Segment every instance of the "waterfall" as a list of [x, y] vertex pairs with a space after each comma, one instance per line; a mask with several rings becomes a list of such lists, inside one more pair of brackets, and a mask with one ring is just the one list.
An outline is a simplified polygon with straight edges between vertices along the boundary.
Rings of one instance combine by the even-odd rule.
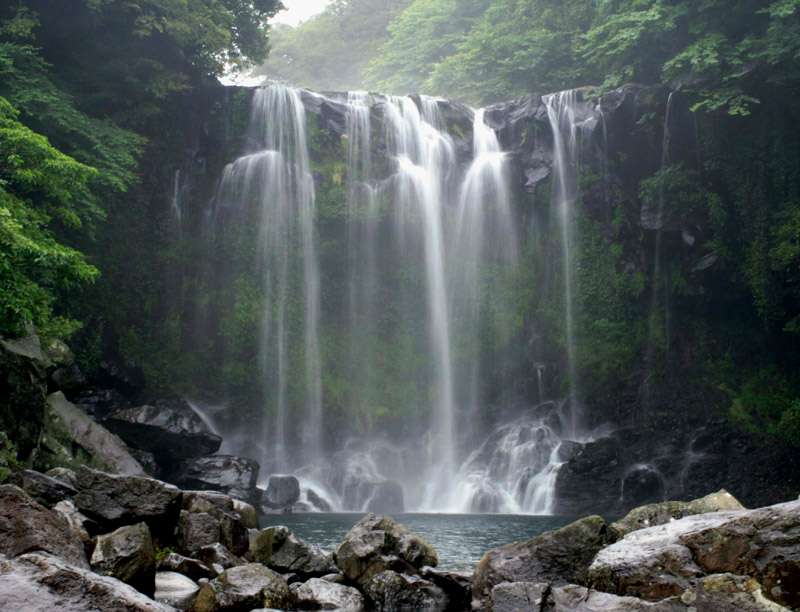
[[579, 125], [576, 117], [577, 91], [571, 90], [543, 97], [553, 135], [554, 155], [553, 165], [555, 177], [553, 189], [554, 201], [558, 209], [562, 249], [562, 264], [564, 288], [564, 304], [568, 369], [570, 392], [571, 434], [577, 436], [582, 426], [579, 385], [576, 360], [577, 351], [575, 334], [574, 301], [575, 228], [573, 220], [579, 192], [578, 177], [578, 144]]

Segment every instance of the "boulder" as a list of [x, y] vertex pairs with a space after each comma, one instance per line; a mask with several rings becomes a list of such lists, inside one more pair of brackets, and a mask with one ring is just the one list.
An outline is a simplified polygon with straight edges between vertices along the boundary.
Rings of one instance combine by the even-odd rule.
[[619, 539], [635, 530], [660, 525], [688, 516], [721, 511], [733, 511], [745, 509], [739, 501], [724, 489], [700, 499], [689, 502], [670, 501], [652, 504], [634, 509], [621, 520], [611, 524], [610, 528], [615, 538]]
[[409, 609], [440, 610], [446, 609], [448, 604], [447, 597], [443, 591], [432, 583], [417, 576], [409, 576], [390, 570], [386, 570], [373, 575], [363, 586], [364, 595], [368, 598], [373, 608], [379, 611], [391, 611]]
[[402, 570], [412, 573], [424, 566], [435, 567], [438, 563], [438, 557], [435, 550], [423, 539], [412, 533], [389, 517], [368, 514], [350, 529], [344, 540], [334, 554], [334, 561], [342, 573], [352, 582], [364, 585], [375, 575], [388, 569]]
[[74, 489], [77, 489], [77, 475], [74, 470], [62, 467], [57, 467], [49, 470], [45, 473], [45, 475], [58, 481]]
[[273, 509], [280, 509], [289, 507], [298, 502], [300, 498], [300, 489], [299, 482], [295, 476], [282, 476], [272, 475], [269, 479], [266, 491], [262, 497], [262, 504], [268, 508]]
[[238, 499], [233, 499], [233, 511], [239, 515], [241, 522], [246, 529], [258, 529], [259, 525], [258, 520], [258, 514], [256, 508], [250, 504]]
[[68, 401], [60, 391], [47, 397], [47, 420], [41, 443], [41, 457], [36, 460], [51, 465], [77, 467], [85, 464], [116, 473], [130, 475], [144, 475], [144, 469], [131, 454], [123, 442], [115, 435], [93, 420], [82, 410]]
[[518, 612], [524, 610], [544, 610], [547, 603], [550, 590], [550, 585], [546, 583], [520, 582], [504, 582], [492, 587], [490, 603], [492, 612]]
[[56, 504], [52, 509], [61, 515], [66, 521], [73, 534], [80, 540], [88, 556], [90, 557], [94, 544], [90, 535], [90, 528], [96, 531], [96, 528], [88, 518], [79, 511], [72, 501], [65, 500]]
[[249, 549], [248, 529], [240, 514], [234, 510], [237, 506], [245, 509], [252, 507], [219, 492], [203, 491], [190, 491], [183, 494], [183, 509], [179, 522], [177, 534], [180, 548], [190, 554], [194, 554], [203, 546], [219, 541], [235, 555], [245, 555]]
[[176, 553], [170, 553], [157, 562], [157, 571], [169, 573], [169, 572], [178, 573], [188, 577], [194, 580], [209, 579], [216, 577], [217, 573], [200, 560], [183, 556]]
[[179, 517], [182, 494], [180, 490], [173, 486], [151, 478], [136, 476], [113, 475], [84, 467], [77, 471], [77, 486], [79, 491], [75, 498], [75, 504], [81, 512], [98, 523], [104, 528], [111, 528], [145, 522], [156, 539], [171, 540]]
[[215, 455], [211, 456], [189, 459], [181, 463], [170, 479], [182, 488], [221, 492], [245, 501], [256, 501], [257, 493], [256, 485], [259, 468], [258, 464], [253, 460], [227, 455]]
[[180, 552], [189, 555], [196, 555], [201, 548], [221, 541], [219, 520], [207, 513], [192, 513], [182, 510], [179, 518], [177, 530], [177, 545]]
[[507, 545], [487, 552], [477, 566], [473, 587], [473, 598], [484, 604], [488, 604], [493, 587], [504, 582], [563, 583], [574, 582], [581, 583], [585, 581], [587, 570], [597, 552], [609, 543], [609, 532], [605, 522], [600, 516], [592, 516], [580, 520], [557, 530], [541, 534], [527, 541]]
[[685, 591], [680, 598], [681, 602], [699, 611], [728, 612], [788, 612], [790, 608], [783, 607], [768, 599], [764, 594], [762, 585], [752, 578], [727, 574], [715, 574], [701, 579], [696, 586]]
[[66, 518], [60, 514], [41, 505], [18, 487], [11, 485], [1, 485], [0, 490], [0, 553], [12, 557], [35, 551], [47, 552], [63, 559], [68, 563], [79, 568], [89, 568], [83, 545], [79, 537], [71, 528]]
[[245, 612], [258, 608], [293, 609], [294, 597], [286, 581], [278, 574], [260, 564], [248, 564], [229, 569], [213, 580], [202, 586], [192, 608], [193, 612]]
[[114, 389], [106, 389], [92, 388], [80, 392], [74, 400], [74, 403], [94, 419], [98, 420], [102, 420], [108, 416], [111, 412], [121, 408], [130, 406], [130, 401], [118, 391]]
[[77, 492], [73, 486], [62, 481], [38, 472], [31, 470], [22, 470], [14, 475], [11, 481], [44, 506], [51, 507], [63, 500], [71, 499]]
[[359, 611], [364, 608], [364, 599], [358, 589], [317, 578], [312, 578], [306, 582], [293, 584], [290, 588], [295, 596], [297, 608], [305, 610], [342, 610]]
[[135, 407], [123, 407], [111, 413], [104, 422], [107, 428], [118, 435], [130, 446], [152, 453], [160, 464], [166, 465], [185, 459], [210, 455], [219, 449], [222, 439], [211, 431], [186, 401], [176, 398], [167, 400], [157, 400], [154, 404]]
[[160, 603], [173, 607], [179, 610], [187, 610], [192, 606], [200, 588], [198, 584], [186, 576], [175, 572], [169, 572], [159, 571], [155, 577], [155, 600]]
[[290, 532], [287, 527], [279, 526], [264, 529], [258, 533], [251, 549], [251, 553], [253, 560], [261, 563], [280, 573], [295, 573], [306, 578], [323, 576], [337, 571], [331, 555], [324, 552], [318, 547], [308, 544]]
[[173, 608], [156, 602], [117, 579], [99, 575], [82, 568], [73, 566], [51, 555], [39, 553], [30, 553], [12, 560], [0, 559], [0, 609], [11, 611], [40, 612], [84, 612], [88, 610], [99, 611], [151, 612], [170, 612]]
[[[596, 591], [574, 585], [567, 585], [553, 589], [550, 593], [550, 607], [543, 609], [555, 612], [691, 612], [678, 598], [672, 598], [658, 602], [649, 602], [631, 597], [625, 597]], [[696, 612], [722, 612], [716, 608], [698, 608]], [[493, 612], [499, 612], [496, 607]]]
[[149, 529], [144, 522], [135, 525], [122, 527], [111, 533], [98, 536], [95, 548], [90, 561], [92, 569], [98, 573], [116, 578], [134, 587], [139, 591], [152, 597], [155, 591], [155, 575], [156, 571], [155, 550]]
[[375, 484], [371, 497], [367, 503], [366, 508], [367, 512], [384, 513], [401, 513], [405, 511], [404, 502], [404, 495], [402, 485], [393, 481], [388, 481]]
[[428, 567], [424, 567], [420, 572], [420, 576], [442, 589], [447, 596], [450, 610], [469, 610], [472, 598], [472, 575], [468, 573], [443, 571]]
[[223, 545], [219, 543], [215, 543], [201, 548], [198, 553], [199, 560], [218, 574], [229, 568], [245, 565], [245, 561], [233, 554]]

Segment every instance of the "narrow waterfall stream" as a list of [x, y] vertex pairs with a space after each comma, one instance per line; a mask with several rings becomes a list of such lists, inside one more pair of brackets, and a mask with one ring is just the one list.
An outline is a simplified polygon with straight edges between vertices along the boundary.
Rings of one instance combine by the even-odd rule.
[[[520, 249], [513, 209], [508, 158], [483, 109], [456, 111], [469, 120], [454, 128], [449, 102], [428, 97], [386, 97], [356, 91], [333, 99], [277, 84], [255, 90], [245, 153], [225, 169], [216, 204], [233, 210], [258, 205], [258, 266], [265, 298], [260, 333], [263, 410], [233, 438], [258, 451], [263, 476], [288, 472], [301, 478], [302, 500], [310, 509], [360, 511], [388, 506], [427, 512], [553, 513], [554, 480], [563, 461], [560, 451], [562, 434], [573, 438], [580, 427], [572, 298], [572, 211], [577, 195], [577, 124], [573, 114], [574, 92], [546, 98], [556, 149], [554, 198], [558, 201], [564, 254], [565, 311], [571, 392], [565, 406], [546, 401], [543, 363], [532, 373], [541, 407], [488, 426], [475, 422], [486, 400], [487, 381], [503, 364], [488, 357], [481, 344], [487, 329], [498, 329], [514, 312], [506, 289], [516, 273]], [[315, 162], [311, 157], [305, 103], [343, 108], [342, 160], [333, 159], [344, 195], [343, 224], [347, 252], [342, 254], [343, 269], [322, 273], [318, 259], [328, 230], [319, 227]], [[370, 417], [384, 405], [397, 405], [406, 415], [401, 438], [387, 431], [371, 432]], [[324, 406], [343, 401], [364, 420], [330, 437], [337, 417]], [[399, 351], [414, 368], [396, 372], [398, 389], [386, 388], [379, 374], [393, 367], [391, 353]], [[333, 290], [327, 283], [344, 285], [344, 317], [322, 297]], [[341, 395], [335, 386], [323, 396], [324, 380], [334, 372], [343, 372], [349, 390]], [[320, 331], [332, 321], [341, 321], [335, 336]]]

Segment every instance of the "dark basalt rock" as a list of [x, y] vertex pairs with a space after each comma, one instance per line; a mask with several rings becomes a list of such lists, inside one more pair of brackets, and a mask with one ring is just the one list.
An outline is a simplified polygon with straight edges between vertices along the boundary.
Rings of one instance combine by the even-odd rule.
[[203, 579], [212, 579], [218, 574], [200, 560], [186, 557], [176, 553], [170, 553], [158, 562], [157, 569], [160, 572], [175, 572], [187, 576], [195, 581]]
[[214, 544], [205, 546], [200, 549], [198, 553], [199, 560], [218, 574], [229, 568], [236, 567], [246, 564], [248, 562], [233, 554], [221, 543]]
[[40, 612], [84, 612], [88, 610], [138, 612], [171, 612], [173, 608], [157, 603], [119, 580], [93, 573], [84, 568], [71, 565], [54, 556], [40, 553], [30, 553], [11, 560], [0, 558], [0, 609], [11, 611]]
[[116, 578], [132, 586], [141, 592], [151, 597], [155, 594], [155, 576], [156, 570], [155, 551], [150, 532], [146, 524], [140, 523], [135, 525], [122, 527], [111, 533], [98, 536], [96, 545], [90, 561], [93, 571]]
[[294, 607], [294, 597], [286, 581], [278, 574], [259, 564], [248, 564], [227, 570], [217, 578], [202, 586], [192, 608], [194, 612], [236, 612], [267, 608], [288, 610]]
[[473, 586], [473, 598], [485, 605], [490, 601], [492, 590], [496, 585], [506, 582], [585, 583], [588, 568], [597, 553], [610, 543], [609, 530], [604, 520], [597, 515], [579, 520], [558, 530], [544, 533], [527, 541], [508, 545], [487, 552], [477, 566]]
[[153, 404], [121, 409], [112, 412], [103, 423], [107, 428], [118, 435], [130, 446], [152, 453], [160, 464], [167, 465], [180, 460], [214, 454], [219, 449], [222, 439], [210, 431], [203, 421], [185, 401], [178, 398], [158, 400]]
[[289, 507], [298, 502], [300, 498], [300, 489], [299, 482], [295, 476], [281, 476], [275, 475], [269, 477], [268, 486], [265, 492], [262, 496], [262, 504], [268, 508], [273, 509], [280, 509]]
[[293, 573], [305, 578], [320, 577], [336, 572], [336, 567], [333, 562], [331, 555], [322, 551], [319, 547], [308, 544], [290, 532], [286, 527], [276, 526], [261, 530], [254, 539], [251, 549], [253, 559], [280, 573]]
[[364, 593], [375, 610], [382, 611], [389, 611], [419, 609], [428, 610], [446, 610], [448, 603], [447, 596], [439, 587], [417, 576], [406, 575], [390, 570], [385, 570], [373, 576], [363, 587]]
[[440, 588], [447, 595], [448, 601], [448, 610], [457, 611], [470, 609], [472, 597], [472, 575], [459, 572], [448, 572], [426, 567], [420, 571], [420, 576]]
[[14, 475], [11, 481], [22, 489], [41, 504], [47, 507], [52, 507], [61, 501], [73, 498], [77, 493], [76, 489], [72, 486], [60, 480], [32, 470], [22, 470]]
[[131, 406], [130, 400], [115, 389], [90, 388], [80, 392], [74, 399], [74, 403], [95, 419], [100, 420], [104, 419], [113, 411]]
[[229, 455], [214, 455], [212, 456], [189, 459], [181, 463], [171, 476], [170, 480], [183, 488], [222, 492], [244, 501], [259, 501], [260, 495], [256, 487], [259, 468], [258, 464], [252, 460]]
[[82, 467], [77, 471], [77, 487], [79, 492], [75, 497], [75, 504], [82, 512], [99, 523], [104, 528], [111, 528], [143, 522], [147, 523], [152, 533], [159, 541], [172, 539], [179, 515], [181, 506], [182, 492], [172, 485], [153, 479], [144, 477], [113, 475]]
[[50, 553], [79, 568], [89, 568], [82, 542], [62, 515], [41, 505], [18, 487], [11, 485], [1, 485], [0, 490], [0, 553], [12, 557], [35, 551], [40, 551]]

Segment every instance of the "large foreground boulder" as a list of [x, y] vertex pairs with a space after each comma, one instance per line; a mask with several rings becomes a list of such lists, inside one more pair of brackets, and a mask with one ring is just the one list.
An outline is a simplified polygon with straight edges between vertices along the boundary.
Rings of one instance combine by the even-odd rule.
[[792, 608], [800, 608], [800, 500], [757, 510], [722, 512], [688, 517], [663, 525], [632, 532], [618, 542], [599, 552], [589, 571], [589, 579], [596, 588], [653, 601], [680, 595], [695, 587], [707, 577], [716, 574], [727, 574], [750, 577], [762, 586], [765, 597], [779, 604]]
[[1, 485], [0, 490], [0, 554], [12, 557], [35, 551], [41, 551], [51, 553], [63, 559], [68, 563], [76, 567], [89, 569], [83, 545], [79, 537], [70, 526], [66, 518], [56, 511], [45, 508], [18, 487], [11, 485]]
[[218, 491], [244, 501], [260, 502], [260, 493], [256, 487], [259, 469], [258, 463], [249, 459], [228, 455], [214, 455], [206, 457], [191, 459], [182, 462], [172, 476], [171, 480], [184, 489], [193, 489], [209, 491]]
[[182, 495], [181, 491], [173, 486], [148, 477], [113, 475], [83, 467], [77, 471], [77, 487], [79, 491], [75, 498], [75, 503], [80, 511], [107, 529], [143, 522], [147, 523], [154, 537], [171, 540], [180, 511]]
[[435, 567], [438, 563], [437, 553], [425, 540], [412, 533], [389, 517], [369, 514], [351, 528], [344, 540], [334, 554], [334, 561], [342, 573], [352, 582], [364, 585], [375, 575], [386, 570], [393, 570], [414, 573], [424, 566]]
[[485, 606], [491, 598], [492, 589], [497, 585], [506, 582], [557, 583], [584, 583], [588, 568], [598, 551], [610, 543], [608, 527], [600, 516], [592, 516], [577, 521], [560, 529], [539, 535], [527, 541], [508, 545], [487, 552], [477, 566], [473, 587], [473, 598]]
[[92, 569], [98, 573], [116, 578], [132, 586], [142, 593], [152, 597], [155, 591], [155, 579], [156, 569], [155, 550], [149, 529], [144, 522], [136, 525], [122, 527], [111, 533], [98, 536], [95, 548], [90, 561]]
[[410, 576], [390, 570], [385, 570], [374, 575], [365, 583], [363, 590], [373, 609], [380, 611], [410, 610], [414, 609], [433, 610], [445, 610], [448, 605], [448, 600], [444, 591], [432, 583], [417, 576]]
[[317, 578], [313, 578], [304, 583], [297, 583], [290, 586], [296, 600], [297, 609], [316, 610], [335, 610], [359, 612], [364, 608], [364, 599], [358, 589]]
[[204, 585], [199, 592], [192, 608], [193, 612], [245, 612], [259, 608], [292, 609], [294, 602], [294, 597], [285, 579], [278, 574], [260, 564], [248, 564], [226, 570], [217, 578]]
[[68, 401], [61, 391], [47, 397], [48, 408], [46, 426], [42, 438], [40, 451], [43, 456], [36, 459], [50, 465], [75, 467], [84, 464], [116, 473], [130, 475], [144, 475], [145, 471], [141, 464], [135, 459], [121, 439], [93, 420], [81, 409]]
[[253, 559], [280, 573], [293, 573], [303, 578], [320, 577], [336, 572], [336, 567], [333, 562], [331, 555], [326, 553], [316, 546], [308, 544], [296, 536], [283, 526], [275, 526], [261, 530], [254, 539], [251, 549]]
[[152, 453], [159, 464], [166, 465], [184, 459], [214, 454], [219, 448], [223, 439], [211, 431], [186, 401], [176, 398], [167, 400], [158, 400], [154, 404], [135, 407], [125, 407], [111, 413], [104, 422], [107, 428], [118, 435], [130, 446]]
[[122, 611], [129, 612], [170, 612], [172, 608], [155, 602], [119, 580], [101, 575], [70, 565], [54, 556], [41, 553], [30, 553], [12, 560], [0, 558], [0, 609], [9, 611], [48, 612]]

